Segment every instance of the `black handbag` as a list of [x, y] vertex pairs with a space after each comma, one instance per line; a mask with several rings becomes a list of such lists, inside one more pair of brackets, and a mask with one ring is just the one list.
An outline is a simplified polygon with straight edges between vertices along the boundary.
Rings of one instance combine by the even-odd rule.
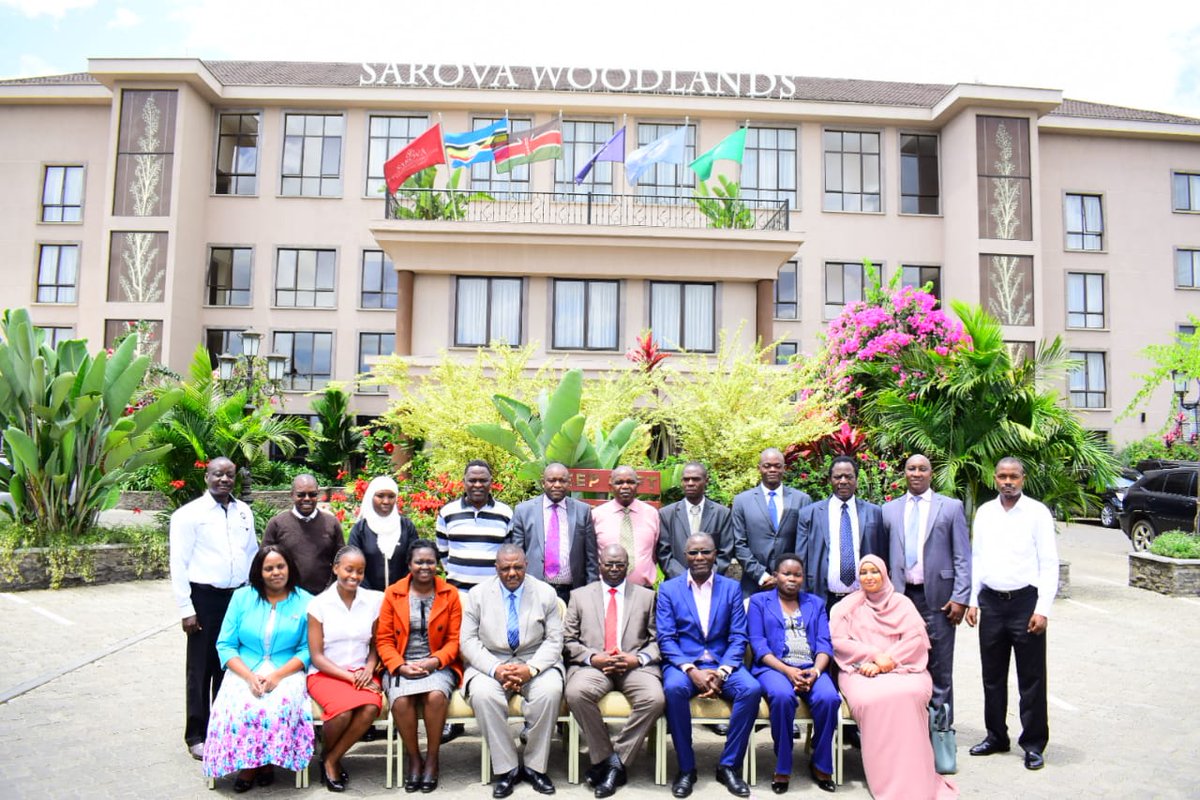
[[950, 723], [950, 705], [943, 703], [939, 708], [931, 702], [928, 707], [930, 723], [930, 734], [936, 772], [944, 775], [957, 773], [956, 736], [955, 730]]

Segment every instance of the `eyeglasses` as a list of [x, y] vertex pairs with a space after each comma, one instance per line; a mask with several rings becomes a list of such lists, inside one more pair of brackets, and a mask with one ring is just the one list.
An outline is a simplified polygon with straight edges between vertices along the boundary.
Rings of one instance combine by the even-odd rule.
[[715, 551], [712, 549], [694, 549], [685, 551], [686, 555], [691, 557], [712, 555]]
[[320, 495], [319, 491], [311, 491], [307, 492], [303, 491], [294, 492], [294, 496], [301, 498], [316, 498]]
[[619, 567], [622, 568], [627, 568], [628, 564], [624, 561], [618, 562], [613, 562], [601, 562], [600, 567], [607, 569], [611, 569]]

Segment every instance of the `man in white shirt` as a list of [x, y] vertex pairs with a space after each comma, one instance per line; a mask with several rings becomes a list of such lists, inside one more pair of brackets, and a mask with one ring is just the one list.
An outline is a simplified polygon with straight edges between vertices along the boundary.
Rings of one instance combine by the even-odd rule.
[[205, 476], [208, 492], [176, 510], [171, 517], [169, 532], [169, 560], [172, 588], [187, 638], [186, 659], [186, 708], [185, 741], [192, 758], [202, 760], [211, 700], [219, 689], [223, 675], [215, 644], [233, 591], [248, 581], [250, 563], [259, 548], [250, 506], [231, 496], [237, 469], [229, 458], [217, 457], [208, 462]]
[[1009, 653], [1015, 654], [1022, 732], [1017, 742], [1025, 752], [1024, 766], [1032, 771], [1044, 767], [1043, 751], [1048, 741], [1046, 666], [1046, 632], [1050, 608], [1058, 587], [1058, 563], [1053, 516], [1043, 504], [1022, 494], [1026, 470], [1019, 460], [1009, 457], [997, 462], [994, 478], [1000, 497], [981, 505], [975, 516], [972, 562], [972, 595], [965, 619], [970, 627], [978, 624], [987, 736], [970, 750], [972, 756], [985, 756], [1010, 750], [1006, 720]]

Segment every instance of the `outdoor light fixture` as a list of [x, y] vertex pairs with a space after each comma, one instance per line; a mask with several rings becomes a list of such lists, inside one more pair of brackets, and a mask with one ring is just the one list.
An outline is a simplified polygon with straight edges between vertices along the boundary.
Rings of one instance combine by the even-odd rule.
[[[246, 400], [242, 412], [247, 416], [254, 414], [256, 410], [254, 403], [255, 361], [258, 357], [263, 335], [259, 332], [249, 328], [241, 333], [241, 354], [222, 353], [217, 357], [219, 378], [226, 392], [234, 392], [244, 388]], [[265, 356], [266, 366], [267, 391], [272, 394], [277, 391], [284, 377], [287, 357], [276, 352]], [[249, 503], [251, 487], [251, 476], [248, 467], [243, 465], [240, 470], [242, 479], [242, 488], [239, 498]], [[244, 381], [237, 376], [237, 368], [244, 363]]]

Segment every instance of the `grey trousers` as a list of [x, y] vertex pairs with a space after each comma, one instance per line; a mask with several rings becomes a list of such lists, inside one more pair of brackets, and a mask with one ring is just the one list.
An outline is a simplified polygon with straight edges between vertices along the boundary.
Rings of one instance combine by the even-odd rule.
[[[589, 750], [589, 758], [593, 765], [606, 760], [614, 751], [626, 767], [630, 766], [640, 751], [651, 727], [663, 712], [665, 704], [662, 680], [654, 674], [638, 668], [622, 676], [611, 677], [592, 667], [583, 667], [571, 674], [566, 686], [567, 704], [578, 721]], [[631, 715], [615, 740], [611, 740], [597, 704], [603, 696], [614, 689], [623, 693], [631, 704]]]
[[945, 703], [950, 705], [950, 722], [953, 723], [954, 713], [953, 680], [953, 665], [956, 634], [956, 628], [940, 608], [930, 608], [927, 603], [923, 586], [915, 591], [906, 591], [906, 596], [911, 600], [925, 622], [931, 645], [928, 661], [928, 671], [932, 679], [933, 689], [931, 701], [938, 707]]
[[[520, 692], [522, 713], [528, 725], [524, 763], [526, 767], [538, 772], [546, 772], [551, 742], [561, 704], [563, 689], [563, 677], [558, 669], [547, 669], [523, 686]], [[466, 688], [466, 696], [491, 752], [492, 769], [498, 775], [507, 773], [520, 766], [514, 739], [508, 725], [508, 702], [512, 694], [503, 689], [499, 682], [487, 675], [479, 674], [472, 678]]]

